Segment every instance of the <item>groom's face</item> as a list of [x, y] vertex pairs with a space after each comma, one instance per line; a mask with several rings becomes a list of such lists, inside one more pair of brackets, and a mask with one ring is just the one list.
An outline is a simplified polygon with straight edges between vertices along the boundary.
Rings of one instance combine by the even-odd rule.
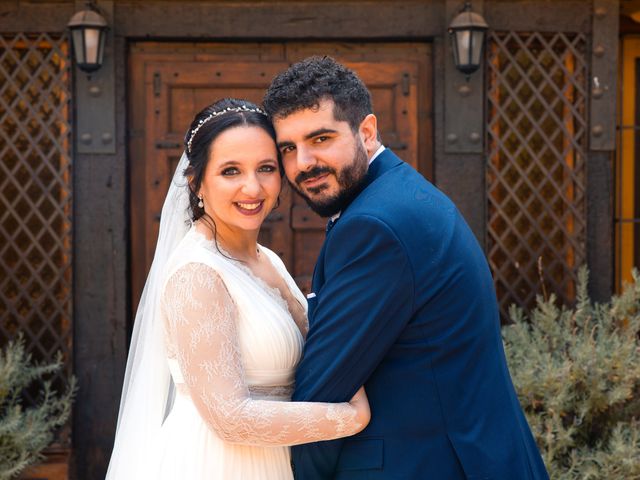
[[322, 100], [317, 108], [300, 110], [282, 118], [276, 117], [274, 121], [278, 145], [287, 177], [292, 186], [300, 193], [315, 212], [324, 217], [332, 216], [342, 210], [359, 192], [366, 176], [368, 165], [368, 155], [359, 132], [354, 133], [346, 121], [339, 121], [334, 118], [334, 104], [332, 100]]

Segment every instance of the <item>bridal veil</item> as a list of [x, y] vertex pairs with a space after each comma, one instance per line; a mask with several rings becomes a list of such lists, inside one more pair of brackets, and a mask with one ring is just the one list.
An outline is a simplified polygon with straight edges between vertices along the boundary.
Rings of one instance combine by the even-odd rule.
[[183, 153], [171, 183], [162, 209], [158, 239], [153, 260], [137, 310], [126, 368], [113, 450], [106, 478], [110, 480], [135, 479], [145, 478], [144, 467], [150, 457], [153, 440], [159, 432], [172, 398], [171, 379], [167, 364], [163, 336], [163, 327], [160, 317], [160, 297], [166, 264], [171, 254], [190, 228], [188, 181], [183, 173], [188, 164], [187, 154]]

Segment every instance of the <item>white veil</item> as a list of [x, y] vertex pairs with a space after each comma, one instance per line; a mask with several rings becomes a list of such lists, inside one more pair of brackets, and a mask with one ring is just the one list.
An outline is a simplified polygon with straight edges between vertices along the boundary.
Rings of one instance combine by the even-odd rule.
[[171, 183], [162, 209], [159, 232], [154, 258], [143, 291], [136, 315], [125, 374], [113, 451], [106, 476], [107, 480], [142, 479], [149, 474], [148, 462], [153, 451], [153, 441], [157, 436], [173, 395], [164, 346], [163, 329], [159, 315], [159, 304], [165, 266], [169, 257], [190, 227], [188, 182], [183, 173], [188, 164], [187, 155], [183, 153]]

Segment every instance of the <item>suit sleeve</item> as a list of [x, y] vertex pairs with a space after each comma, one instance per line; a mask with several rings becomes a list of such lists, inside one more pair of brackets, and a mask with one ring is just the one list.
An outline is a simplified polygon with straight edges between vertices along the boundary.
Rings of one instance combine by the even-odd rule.
[[[344, 219], [333, 230], [327, 240], [324, 264], [325, 283], [317, 293], [317, 302], [301, 362], [296, 372], [296, 387], [293, 399], [299, 401], [343, 402], [349, 400], [361, 385], [363, 385], [401, 333], [412, 315], [414, 296], [414, 277], [405, 248], [392, 230], [381, 220], [367, 215]], [[297, 479], [313, 479], [332, 478], [340, 451], [341, 441], [302, 444], [292, 450]], [[372, 405], [372, 416], [375, 416], [375, 405]]]

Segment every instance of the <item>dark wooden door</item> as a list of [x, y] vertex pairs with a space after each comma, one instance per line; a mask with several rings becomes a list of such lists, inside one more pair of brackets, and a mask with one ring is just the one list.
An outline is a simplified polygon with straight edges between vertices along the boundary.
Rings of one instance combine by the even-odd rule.
[[[264, 92], [274, 75], [285, 69], [293, 62], [314, 54], [330, 54], [356, 71], [371, 90], [383, 142], [428, 178], [432, 176], [431, 81], [431, 45], [420, 43], [388, 43], [358, 44], [354, 43], [176, 44], [144, 42], [132, 46], [130, 57], [130, 121], [132, 284], [132, 305], [136, 306], [152, 259], [158, 231], [160, 212], [170, 179], [181, 155], [184, 134], [195, 113], [205, 106], [222, 97], [239, 97], [260, 103]], [[325, 221], [309, 210], [304, 201], [284, 185], [280, 206], [269, 215], [261, 233], [260, 242], [268, 246], [280, 255], [303, 291], [308, 291], [315, 261], [324, 237]]]

